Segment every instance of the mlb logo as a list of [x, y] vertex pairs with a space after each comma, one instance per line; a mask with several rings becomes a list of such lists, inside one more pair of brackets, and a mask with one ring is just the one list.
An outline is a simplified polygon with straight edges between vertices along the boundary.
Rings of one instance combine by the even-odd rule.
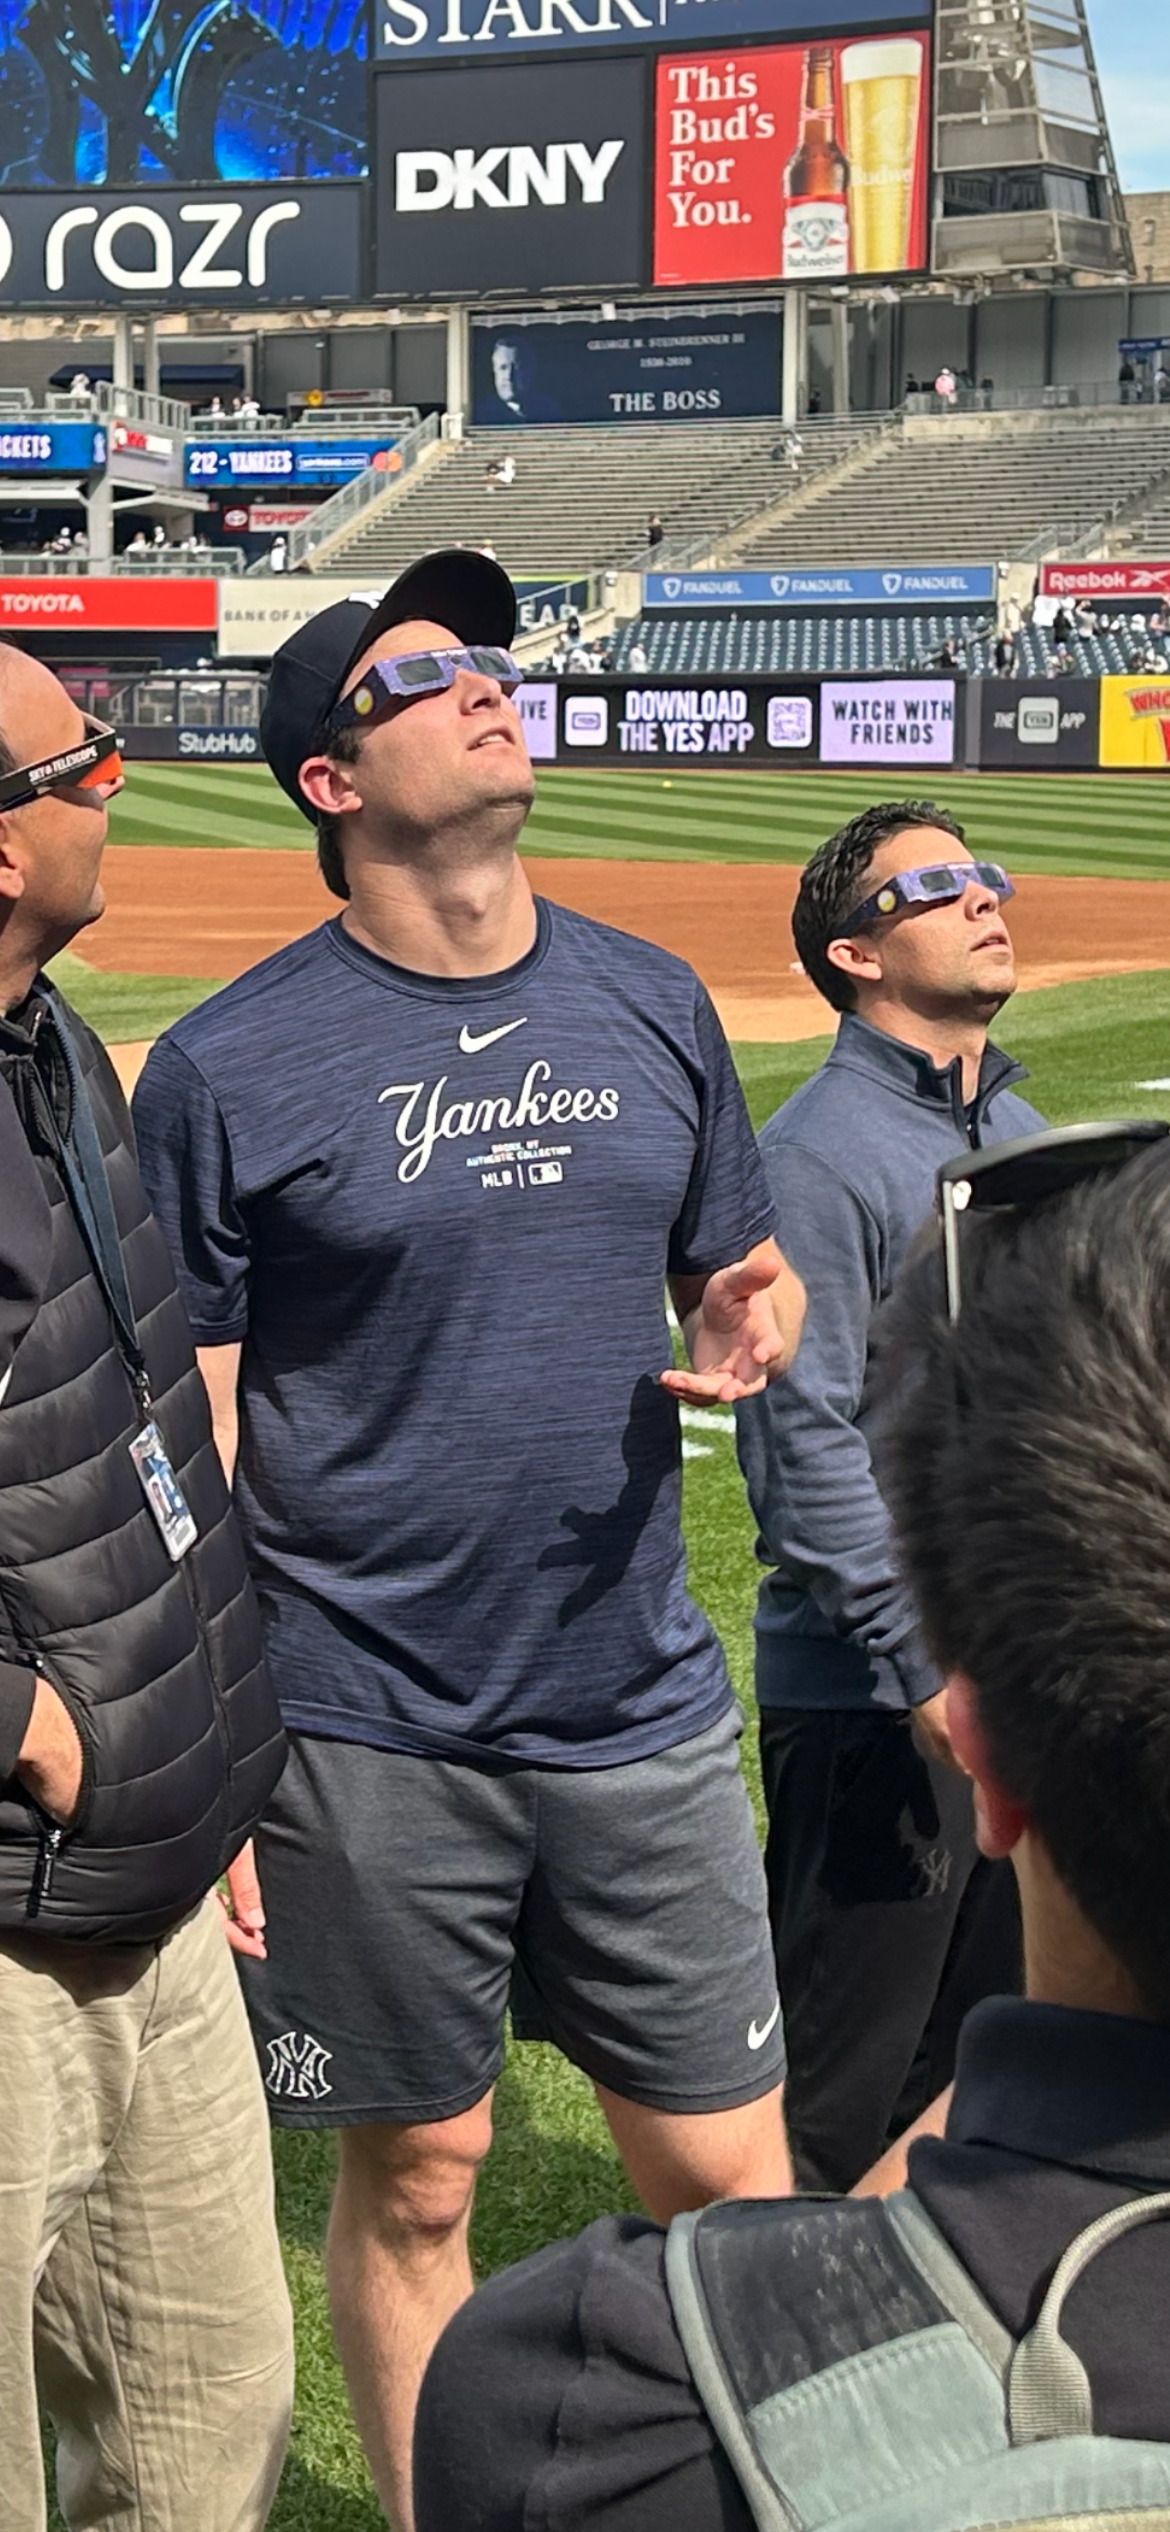
[[604, 747], [608, 738], [608, 697], [569, 696], [565, 702], [564, 736], [566, 747]]

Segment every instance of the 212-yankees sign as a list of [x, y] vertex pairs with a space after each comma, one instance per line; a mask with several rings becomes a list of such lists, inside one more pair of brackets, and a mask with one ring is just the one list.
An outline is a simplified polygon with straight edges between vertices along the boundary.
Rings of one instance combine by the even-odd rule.
[[172, 188], [145, 188], [139, 193], [4, 194], [0, 202], [0, 305], [14, 307], [221, 306], [225, 308], [347, 299], [361, 294], [360, 195], [357, 186], [323, 185], [310, 188], [249, 187], [188, 193]]

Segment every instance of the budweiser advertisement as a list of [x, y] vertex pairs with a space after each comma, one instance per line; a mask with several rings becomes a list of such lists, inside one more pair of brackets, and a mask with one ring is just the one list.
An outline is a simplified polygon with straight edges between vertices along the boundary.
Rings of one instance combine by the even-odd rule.
[[128, 575], [121, 577], [0, 578], [0, 629], [7, 631], [34, 630], [214, 633], [217, 622], [217, 582], [210, 578], [174, 578]]
[[1080, 563], [1047, 563], [1042, 566], [1041, 591], [1043, 595], [1075, 600], [1132, 602], [1142, 600], [1153, 602], [1170, 600], [1170, 561], [1101, 561]]
[[925, 31], [659, 58], [656, 76], [654, 282], [664, 286], [771, 280], [823, 282], [855, 274], [882, 274], [924, 269], [927, 261], [931, 41]]

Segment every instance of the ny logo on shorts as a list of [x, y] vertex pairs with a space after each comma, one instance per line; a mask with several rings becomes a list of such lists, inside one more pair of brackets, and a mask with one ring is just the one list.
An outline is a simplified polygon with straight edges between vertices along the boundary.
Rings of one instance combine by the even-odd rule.
[[268, 2068], [265, 2078], [265, 2088], [272, 2097], [308, 2101], [322, 2099], [334, 2089], [323, 2071], [333, 2055], [308, 2033], [288, 2031], [268, 2043]]

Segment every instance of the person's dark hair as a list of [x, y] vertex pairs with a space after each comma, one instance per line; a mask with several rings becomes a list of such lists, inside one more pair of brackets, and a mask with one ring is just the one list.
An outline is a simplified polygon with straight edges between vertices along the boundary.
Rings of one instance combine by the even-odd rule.
[[[340, 838], [340, 820], [327, 813], [317, 812], [317, 858], [322, 877], [329, 891], [340, 899], [348, 901], [351, 893], [345, 873], [344, 856]], [[327, 753], [336, 762], [347, 765], [357, 763], [364, 733], [352, 724], [336, 732], [328, 742]]]
[[869, 892], [864, 884], [874, 858], [881, 846], [902, 832], [933, 826], [965, 843], [965, 831], [957, 820], [928, 800], [906, 800], [875, 805], [857, 815], [817, 849], [804, 868], [792, 917], [793, 937], [799, 959], [807, 975], [835, 1011], [846, 1012], [856, 1008], [855, 989], [842, 971], [827, 958], [827, 947], [836, 927]]
[[1160, 2020], [1170, 2021], [1170, 1252], [1170, 1147], [1160, 1142], [1119, 1173], [1088, 1181], [1028, 1213], [964, 1216], [960, 1226], [963, 1307], [956, 1328], [947, 1319], [937, 1232], [922, 1235], [874, 1329], [875, 1458], [931, 1650], [944, 1673], [961, 1670], [972, 1680], [996, 1780], [1027, 1812], [1063, 1883]]

